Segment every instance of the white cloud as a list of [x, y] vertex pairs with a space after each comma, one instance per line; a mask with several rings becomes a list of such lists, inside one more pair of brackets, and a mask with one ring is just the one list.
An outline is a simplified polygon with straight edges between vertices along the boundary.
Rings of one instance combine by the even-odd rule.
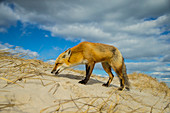
[[170, 76], [170, 66], [169, 66], [162, 62], [132, 62], [128, 63], [128, 62], [126, 63], [127, 67], [128, 73], [138, 72], [142, 73], [144, 72], [148, 74], [153, 76], [154, 77], [158, 78], [160, 81], [162, 77], [163, 78], [169, 78]]
[[32, 51], [28, 49], [25, 49], [21, 47], [8, 44], [9, 43], [3, 43], [5, 44], [1, 43], [0, 44], [0, 50], [5, 50], [9, 51], [13, 53], [23, 53], [29, 56], [30, 57], [37, 57], [40, 55], [36, 52]]
[[169, 54], [170, 54], [169, 50], [170, 48], [170, 47], [167, 43], [166, 44], [164, 40], [158, 39], [154, 37], [144, 38], [140, 38], [140, 36], [137, 40], [135, 37], [132, 37], [132, 38], [125, 40], [120, 41], [115, 44], [116, 46], [117, 44], [118, 48], [120, 48], [122, 52], [125, 57], [125, 58], [132, 59], [146, 59], [144, 60], [156, 59], [158, 57], [163, 56]]
[[127, 26], [121, 29], [124, 31], [127, 32], [134, 34], [141, 35], [143, 34], [144, 35], [155, 35], [153, 36], [158, 35], [163, 31], [158, 27], [162, 27], [167, 20], [170, 20], [170, 16], [165, 15], [163, 16], [158, 17], [158, 19], [150, 21], [144, 21], [134, 24]]
[[4, 3], [0, 3], [0, 32], [6, 32], [6, 28], [10, 27], [11, 25], [15, 25], [16, 22], [19, 18], [18, 14], [13, 11], [8, 5]]
[[43, 36], [46, 37], [50, 37], [47, 35]]
[[128, 70], [134, 71], [137, 70], [143, 72], [141, 71], [145, 72], [148, 71], [146, 72], [157, 71], [164, 71], [168, 70], [164, 68], [167, 67], [166, 64], [165, 64], [161, 62], [129, 62], [131, 63], [128, 62], [126, 63]]
[[166, 55], [160, 59], [162, 62], [166, 62], [170, 63], [170, 54], [168, 55]]
[[61, 48], [57, 46], [52, 48], [57, 51], [62, 50], [62, 48]]
[[29, 56], [30, 57], [38, 57], [39, 56], [37, 52], [32, 51], [28, 49], [24, 49], [20, 47], [16, 46], [16, 49], [15, 47], [14, 52], [21, 53], [23, 53]]
[[49, 61], [45, 61], [50, 64], [54, 64], [55, 62], [55, 60], [47, 60]]
[[6, 32], [6, 29], [4, 28], [0, 28], [0, 32]]
[[170, 79], [168, 76], [170, 76], [170, 72], [152, 72], [151, 75], [158, 76], [165, 79]]
[[11, 45], [7, 43], [4, 43], [4, 46], [8, 48], [14, 47], [14, 45]]
[[46, 27], [48, 26], [41, 26], [41, 28], [48, 30], [52, 32], [52, 36], [61, 36], [66, 38], [70, 40], [80, 39], [85, 40], [93, 41], [104, 40], [103, 37], [105, 37], [109, 39], [113, 38], [111, 36], [111, 34], [107, 33], [102, 31], [102, 29], [98, 28], [93, 25], [89, 24], [91, 25], [74, 24], [76, 25], [68, 25], [64, 27], [62, 26], [58, 27], [60, 26]]
[[[145, 71], [164, 72], [169, 71], [169, 67], [166, 65], [169, 63], [170, 45], [170, 34], [160, 35], [162, 33], [170, 30], [170, 9], [169, 11], [170, 4], [170, 0], [141, 0], [137, 1], [131, 0], [124, 1], [126, 0], [83, 0], [41, 0], [14, 0], [13, 1], [9, 1], [0, 4], [0, 24], [0, 32], [5, 32], [7, 27], [15, 24], [17, 20], [21, 21], [23, 23], [36, 24], [40, 28], [51, 32], [51, 35], [55, 37], [59, 36], [68, 40], [76, 41], [75, 40], [85, 41], [99, 42], [113, 45], [119, 48], [126, 59], [135, 60], [143, 60], [145, 61], [154, 60], [154, 62], [149, 62], [127, 63], [128, 70], [138, 71], [140, 72]], [[14, 8], [10, 8], [10, 4], [14, 4]], [[26, 52], [30, 53], [28, 49]], [[5, 46], [1, 44], [0, 46]], [[22, 49], [19, 51], [24, 51]], [[37, 53], [32, 53], [35, 55]]]

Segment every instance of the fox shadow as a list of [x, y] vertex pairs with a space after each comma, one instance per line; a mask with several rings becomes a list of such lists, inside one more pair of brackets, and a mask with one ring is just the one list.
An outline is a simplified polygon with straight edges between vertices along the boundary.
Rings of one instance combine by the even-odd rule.
[[[55, 75], [55, 76], [59, 77], [70, 78], [68, 79], [73, 79], [76, 80], [74, 79], [81, 81], [79, 80], [83, 80], [85, 77], [84, 76], [80, 76], [71, 74], [58, 74], [60, 75]], [[91, 85], [99, 83], [101, 83], [101, 85], [107, 82], [108, 81], [103, 82], [105, 81], [101, 81], [93, 78], [90, 78], [86, 85]], [[118, 86], [112, 84], [111, 83], [109, 87], [113, 87], [118, 88]]]

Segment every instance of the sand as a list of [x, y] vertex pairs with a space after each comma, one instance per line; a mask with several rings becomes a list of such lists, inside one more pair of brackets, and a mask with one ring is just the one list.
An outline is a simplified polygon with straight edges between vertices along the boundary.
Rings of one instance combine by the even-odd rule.
[[0, 59], [1, 64], [0, 65], [0, 113], [45, 113], [62, 112], [66, 113], [77, 112], [91, 112], [114, 113], [112, 112], [121, 113], [160, 113], [169, 113], [170, 109], [170, 90], [165, 83], [160, 83], [155, 79], [144, 74], [133, 73], [128, 75], [130, 80], [131, 86], [131, 90], [118, 91], [119, 81], [117, 77], [114, 78], [110, 86], [106, 87], [102, 86], [103, 83], [107, 82], [108, 77], [100, 77], [96, 75], [92, 75], [89, 81], [86, 85], [79, 84], [78, 82], [84, 78], [84, 71], [76, 71], [71, 69], [63, 71], [62, 73], [56, 76], [56, 75], [50, 73], [52, 67], [51, 65], [38, 60], [26, 59], [21, 58], [17, 56], [1, 54]]

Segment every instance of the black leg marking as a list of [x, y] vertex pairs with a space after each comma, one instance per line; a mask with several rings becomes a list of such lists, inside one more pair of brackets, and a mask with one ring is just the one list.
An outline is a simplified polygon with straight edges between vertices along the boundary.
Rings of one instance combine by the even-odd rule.
[[105, 83], [101, 86], [103, 86], [108, 87], [109, 86], [108, 83], [109, 82]]
[[109, 79], [106, 84], [105, 82], [102, 86], [108, 87], [110, 85], [109, 81], [110, 83], [111, 78], [109, 78]]
[[117, 89], [121, 91], [124, 90], [125, 87], [122, 79], [120, 79], [120, 88]]
[[85, 79], [84, 79], [80, 81], [79, 82], [79, 83], [84, 84], [86, 84], [88, 81], [92, 72], [94, 67], [94, 63], [90, 64], [86, 64], [86, 75]]

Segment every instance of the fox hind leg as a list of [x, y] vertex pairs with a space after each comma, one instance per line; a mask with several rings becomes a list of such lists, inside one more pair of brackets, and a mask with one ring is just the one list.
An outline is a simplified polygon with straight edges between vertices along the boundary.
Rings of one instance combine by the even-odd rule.
[[124, 90], [125, 86], [125, 81], [122, 71], [121, 70], [123, 69], [117, 69], [116, 72], [119, 78], [120, 82], [120, 88], [117, 90], [122, 90], [120, 91]]
[[102, 62], [102, 66], [106, 72], [109, 76], [109, 79], [106, 84], [105, 82], [103, 85], [104, 86], [108, 87], [112, 81], [114, 77], [114, 76], [111, 71], [111, 66], [107, 63], [109, 62]]
[[124, 90], [125, 86], [125, 82], [124, 78], [119, 77], [120, 81], [120, 88], [117, 89], [120, 90], [122, 90], [120, 91]]
[[122, 65], [120, 65], [116, 64], [118, 65], [111, 63], [111, 66], [116, 73], [120, 81], [120, 88], [117, 90], [124, 90], [125, 86], [125, 81], [122, 71]]

